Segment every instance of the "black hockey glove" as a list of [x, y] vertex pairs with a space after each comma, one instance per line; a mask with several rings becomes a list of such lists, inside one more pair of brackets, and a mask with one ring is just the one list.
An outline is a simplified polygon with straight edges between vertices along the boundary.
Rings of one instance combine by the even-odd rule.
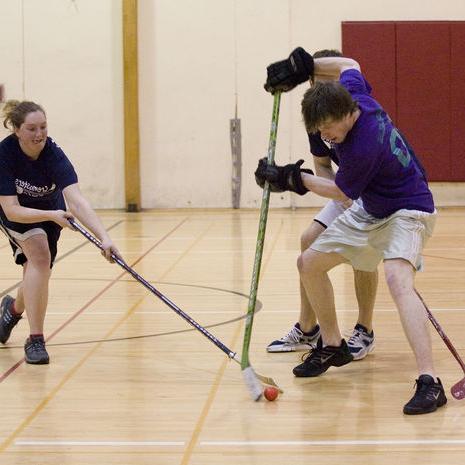
[[304, 162], [304, 160], [300, 160], [294, 164], [289, 164], [282, 167], [274, 164], [268, 166], [267, 158], [261, 158], [259, 162], [258, 166], [255, 172], [256, 183], [263, 189], [266, 180], [269, 183], [271, 192], [280, 192], [291, 191], [301, 195], [307, 194], [308, 190], [304, 185], [301, 178], [301, 171], [310, 174], [314, 174], [312, 170], [308, 169], [301, 169], [300, 167]]
[[302, 48], [298, 47], [290, 54], [289, 58], [269, 65], [267, 68], [267, 79], [264, 87], [266, 91], [274, 94], [276, 91], [287, 92], [291, 90], [299, 84], [309, 80], [314, 75], [314, 66], [313, 57]]

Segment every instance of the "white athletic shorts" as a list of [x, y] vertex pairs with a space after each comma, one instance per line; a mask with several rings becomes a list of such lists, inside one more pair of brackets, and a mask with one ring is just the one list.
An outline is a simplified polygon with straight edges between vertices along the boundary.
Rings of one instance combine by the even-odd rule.
[[342, 203], [334, 200], [329, 200], [326, 204], [313, 219], [327, 228], [339, 215], [343, 213], [346, 209]]
[[380, 219], [372, 216], [367, 213], [360, 202], [354, 202], [351, 207], [338, 216], [311, 246], [311, 249], [326, 253], [335, 252], [341, 255], [349, 261], [354, 269], [368, 272], [375, 271], [381, 260], [401, 258], [410, 262], [415, 269], [420, 271], [422, 267], [422, 250], [427, 240], [432, 234], [436, 218], [436, 212], [430, 213], [414, 210], [401, 209], [388, 217]]

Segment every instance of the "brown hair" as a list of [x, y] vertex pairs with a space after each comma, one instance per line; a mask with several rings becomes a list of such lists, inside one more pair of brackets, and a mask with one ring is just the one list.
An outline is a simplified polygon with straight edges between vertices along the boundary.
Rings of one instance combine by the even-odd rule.
[[318, 82], [312, 87], [305, 92], [303, 99], [301, 103], [302, 114], [307, 132], [312, 133], [317, 132], [319, 127], [328, 120], [339, 121], [348, 115], [354, 112], [358, 107], [357, 102], [353, 100], [351, 95], [344, 86], [337, 81], [329, 81], [327, 82]]
[[45, 115], [45, 111], [41, 106], [31, 101], [8, 100], [5, 104], [2, 111], [4, 117], [3, 126], [7, 129], [15, 130], [20, 128], [20, 126], [24, 123], [25, 119], [28, 114], [33, 112], [40, 111]]
[[313, 55], [313, 58], [332, 57], [342, 57], [342, 53], [338, 50], [334, 49], [324, 49], [316, 51]]
[[[314, 52], [313, 57], [315, 59], [319, 58], [336, 57], [342, 57], [342, 53], [339, 50], [335, 49], [324, 49]], [[310, 76], [310, 82], [312, 86], [313, 86], [316, 81], [314, 74], [313, 76]]]

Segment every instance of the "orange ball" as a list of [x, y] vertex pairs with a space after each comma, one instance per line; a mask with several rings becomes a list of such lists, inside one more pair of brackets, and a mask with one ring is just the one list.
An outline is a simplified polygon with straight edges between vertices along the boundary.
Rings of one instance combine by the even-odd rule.
[[264, 390], [264, 394], [265, 398], [269, 401], [273, 401], [276, 400], [279, 394], [279, 390], [277, 388], [273, 387], [266, 387]]

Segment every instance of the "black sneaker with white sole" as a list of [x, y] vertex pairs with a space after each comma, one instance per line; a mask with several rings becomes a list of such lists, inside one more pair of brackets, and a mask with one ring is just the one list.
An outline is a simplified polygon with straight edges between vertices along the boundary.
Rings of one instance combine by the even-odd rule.
[[11, 310], [11, 308], [15, 300], [15, 299], [8, 295], [5, 295], [0, 303], [0, 342], [4, 344], [8, 341], [12, 330], [16, 325], [22, 317], [19, 315], [14, 314]]
[[430, 413], [436, 411], [438, 407], [444, 406], [447, 402], [443, 386], [439, 378], [437, 378], [437, 382], [434, 381], [434, 378], [429, 375], [423, 374], [425, 375], [420, 375], [416, 382], [416, 390], [414, 395], [407, 404], [406, 403], [403, 409], [403, 414], [412, 415]]
[[296, 377], [316, 377], [328, 370], [332, 366], [340, 367], [352, 361], [353, 357], [349, 350], [346, 342], [343, 338], [339, 347], [333, 346], [322, 346], [322, 340], [320, 336], [316, 347], [306, 354], [303, 363], [297, 366], [293, 370], [293, 372]]
[[46, 350], [45, 345], [45, 341], [43, 336], [30, 336], [26, 341], [24, 346], [25, 354], [25, 359], [27, 363], [32, 364], [49, 364], [49, 356]]

